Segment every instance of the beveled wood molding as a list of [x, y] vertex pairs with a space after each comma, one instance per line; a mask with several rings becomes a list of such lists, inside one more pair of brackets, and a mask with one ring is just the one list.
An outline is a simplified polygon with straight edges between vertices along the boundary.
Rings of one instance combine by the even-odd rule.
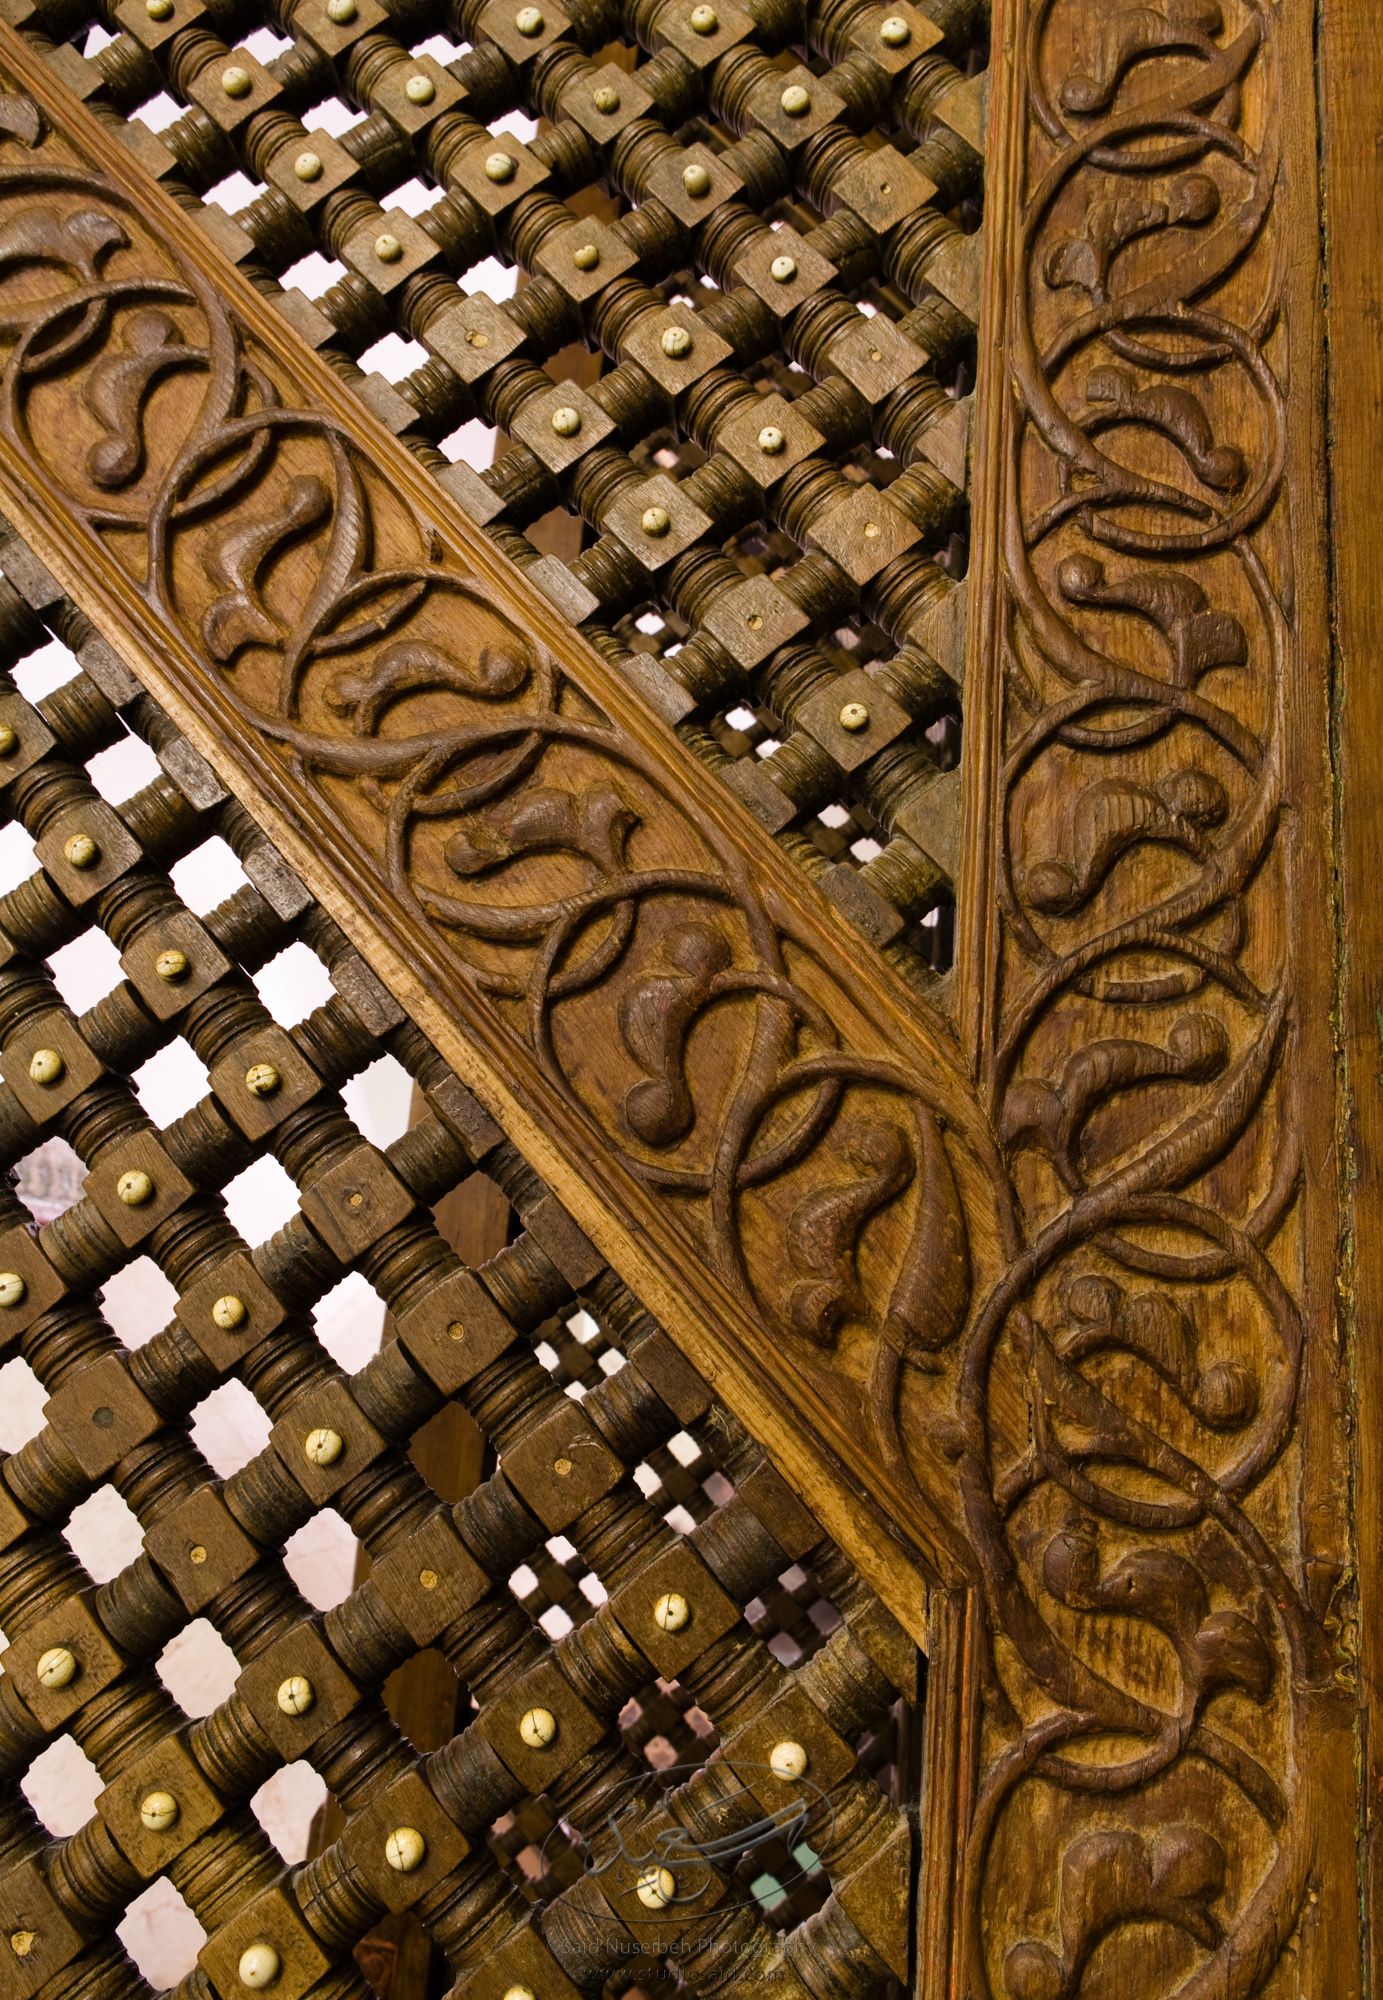
[[4, 128], [0, 201], [13, 246], [6, 275], [63, 274], [20, 310], [0, 452], [2, 504], [25, 538], [266, 824], [340, 922], [621, 1272], [780, 1462], [915, 1636], [925, 1632], [927, 1582], [969, 1575], [960, 1515], [954, 1388], [962, 1326], [1017, 1245], [999, 1160], [948, 1024], [913, 998], [736, 805], [707, 786], [673, 736], [215, 251], [188, 217], [118, 152], [9, 29], [0, 44], [11, 86], [29, 97]]
[[962, 1017], [1022, 1215], [1024, 1245], [969, 1331], [963, 1397], [967, 1525], [985, 1580], [991, 1635], [957, 1987], [1006, 2000], [1353, 1994], [1359, 1987], [1351, 1552], [1346, 1509], [1345, 1367], [1336, 1332], [1335, 1254], [1342, 1230], [1335, 1139], [1334, 961], [1322, 357], [1311, 9], [1239, 0], [1005, 0], [996, 10], [987, 201], [990, 218], [973, 541]]

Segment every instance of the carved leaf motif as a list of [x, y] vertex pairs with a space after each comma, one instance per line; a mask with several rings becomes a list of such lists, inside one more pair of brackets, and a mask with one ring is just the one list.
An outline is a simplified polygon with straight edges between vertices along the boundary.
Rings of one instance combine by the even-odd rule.
[[663, 943], [666, 969], [643, 978], [626, 994], [619, 1006], [619, 1029], [626, 1048], [647, 1077], [626, 1093], [622, 1110], [630, 1130], [649, 1146], [668, 1148], [687, 1136], [696, 1114], [686, 1074], [686, 1048], [695, 1021], [711, 997], [718, 976], [730, 967], [732, 952], [724, 933], [708, 923], [698, 921], [677, 926]]
[[124, 328], [124, 347], [102, 357], [92, 369], [83, 395], [90, 412], [110, 435], [93, 444], [88, 454], [88, 469], [94, 483], [108, 490], [119, 489], [139, 477], [145, 466], [146, 445], [142, 424], [143, 407], [158, 378], [173, 370], [206, 362], [206, 350], [183, 343], [173, 318], [158, 308], [146, 308], [131, 315]]
[[[529, 853], [566, 852], [583, 856], [602, 876], [615, 873], [622, 867], [626, 843], [638, 819], [618, 792], [604, 787], [580, 794], [542, 786], [508, 802], [501, 810], [475, 819], [448, 840], [445, 851], [448, 866], [460, 877], [476, 877]], [[515, 664], [501, 655], [492, 656], [500, 674]]]
[[971, 1259], [963, 1206], [938, 1119], [928, 1108], [919, 1107], [919, 1212], [911, 1240], [894, 1286], [883, 1324], [884, 1339], [906, 1360], [928, 1373], [939, 1365], [936, 1357], [958, 1336], [970, 1306], [972, 1283]]
[[276, 645], [282, 638], [284, 628], [263, 603], [262, 586], [271, 563], [292, 541], [318, 527], [331, 511], [331, 496], [324, 482], [315, 475], [296, 475], [289, 481], [279, 504], [267, 515], [236, 518], [210, 536], [206, 570], [222, 590], [207, 609], [202, 622], [203, 637], [211, 656], [221, 664], [229, 664], [243, 647], [251, 644]]
[[1166, 1081], [1207, 1082], [1223, 1072], [1230, 1047], [1225, 1029], [1215, 1016], [1195, 1012], [1174, 1023], [1164, 1050], [1133, 1039], [1107, 1039], [1076, 1050], [1067, 1058], [1054, 1082], [1032, 1076], [1018, 1081], [1007, 1094], [1000, 1130], [1010, 1154], [1034, 1146], [1046, 1152], [1067, 1185], [1079, 1185], [1078, 1161], [1081, 1138], [1087, 1119], [1111, 1097], [1144, 1084]]
[[1045, 915], [1070, 915], [1090, 900], [1119, 859], [1140, 843], [1155, 842], [1178, 847], [1198, 858], [1204, 855], [1209, 831], [1223, 822], [1229, 809], [1226, 794], [1217, 780], [1193, 766], [1174, 771], [1150, 786], [1117, 776], [1094, 780], [1075, 799], [1065, 846], [1071, 858], [1040, 861], [1027, 871], [1022, 886], [1027, 902]]
[[1161, 0], [1161, 4], [1124, 10], [1105, 22], [1094, 36], [1094, 58], [1086, 70], [1069, 76], [1061, 88], [1061, 101], [1066, 110], [1090, 116], [1109, 108], [1126, 73], [1138, 62], [1180, 47], [1208, 56], [1216, 52], [1214, 39], [1225, 25], [1219, 0]]
[[1218, 1360], [1203, 1369], [1199, 1363], [1197, 1337], [1189, 1314], [1164, 1293], [1153, 1291], [1132, 1295], [1111, 1279], [1084, 1275], [1069, 1285], [1065, 1302], [1070, 1318], [1053, 1341], [1057, 1354], [1072, 1363], [1101, 1352], [1122, 1350], [1139, 1355], [1157, 1374], [1178, 1390], [1190, 1408], [1213, 1430], [1237, 1430], [1251, 1420], [1258, 1406], [1258, 1387], [1253, 1375], [1240, 1361]]
[[[32, 264], [56, 265], [87, 285], [96, 283], [103, 262], [117, 249], [127, 247], [129, 239], [120, 223], [108, 212], [94, 208], [63, 212], [38, 204], [8, 218], [0, 227], [0, 271]], [[23, 324], [22, 317], [6, 322], [10, 328]]]
[[1078, 1992], [1085, 1967], [1098, 1944], [1118, 1925], [1151, 1921], [1173, 1924], [1210, 1949], [1220, 1940], [1222, 1926], [1210, 1906], [1224, 1893], [1226, 1865], [1222, 1843], [1204, 1830], [1190, 1825], [1169, 1825], [1149, 1837], [1129, 1828], [1093, 1831], [1074, 1840], [1063, 1858], [1060, 1897], [1060, 1953], [1040, 1941], [1026, 1940], [1012, 1947], [1005, 1961], [1005, 1976], [1012, 2000], [1069, 2000]]
[[517, 648], [483, 647], [473, 664], [458, 662], [435, 646], [417, 641], [404, 641], [383, 649], [367, 673], [342, 673], [333, 680], [327, 694], [328, 705], [338, 714], [352, 716], [358, 733], [373, 735], [389, 706], [409, 695], [439, 690], [491, 700], [507, 699], [521, 691], [531, 678], [532, 662]]
[[1109, 582], [1102, 564], [1091, 556], [1070, 557], [1059, 569], [1060, 588], [1070, 602], [1131, 612], [1158, 627], [1169, 645], [1172, 686], [1192, 689], [1203, 675], [1217, 667], [1245, 665], [1247, 658], [1247, 637], [1237, 616], [1212, 609], [1204, 588], [1191, 575], [1160, 569], [1132, 573]]
[[1219, 208], [1219, 191], [1206, 174], [1191, 173], [1172, 181], [1165, 199], [1142, 195], [1122, 195], [1097, 199], [1090, 204], [1082, 234], [1060, 239], [1048, 256], [1044, 273], [1050, 287], [1083, 289], [1096, 299], [1106, 295], [1112, 267], [1119, 253], [1143, 237], [1168, 226], [1200, 227], [1214, 218]]
[[859, 1241], [866, 1222], [911, 1182], [916, 1164], [906, 1135], [897, 1125], [858, 1126], [842, 1134], [841, 1150], [847, 1163], [858, 1170], [855, 1178], [814, 1189], [794, 1208], [785, 1231], [789, 1263], [801, 1278], [789, 1296], [788, 1314], [796, 1329], [821, 1346], [829, 1345], [845, 1321], [865, 1315], [869, 1306], [858, 1276]]
[[1199, 478], [1217, 490], [1230, 491], [1242, 485], [1245, 475], [1244, 455], [1237, 447], [1217, 445], [1205, 408], [1193, 393], [1179, 385], [1157, 384], [1139, 388], [1133, 377], [1121, 368], [1105, 367], [1092, 370], [1085, 387], [1089, 401], [1108, 410], [1091, 432], [1110, 422], [1136, 423], [1159, 432], [1177, 443]]

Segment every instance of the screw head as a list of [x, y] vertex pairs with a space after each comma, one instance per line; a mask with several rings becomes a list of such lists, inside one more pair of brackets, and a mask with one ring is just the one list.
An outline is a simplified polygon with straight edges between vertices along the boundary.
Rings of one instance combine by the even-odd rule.
[[200, 1544], [195, 1544], [188, 1550], [188, 1561], [195, 1566], [201, 1566], [207, 1561], [208, 1552], [205, 1546]]
[[170, 18], [174, 10], [173, 5], [173, 0], [145, 0], [145, 10], [148, 17], [155, 21], [162, 21]]
[[870, 719], [869, 710], [863, 702], [851, 701], [844, 704], [840, 710], [838, 719], [841, 727], [852, 733], [858, 733], [867, 727]]
[[553, 1462], [553, 1473], [560, 1478], [569, 1478], [574, 1468], [572, 1459], [565, 1456], [559, 1456]]
[[118, 1178], [116, 1191], [118, 1198], [123, 1204], [132, 1207], [139, 1207], [148, 1203], [155, 1191], [154, 1182], [148, 1173], [139, 1169], [129, 1169]]
[[578, 434], [583, 426], [580, 412], [570, 406], [560, 406], [553, 411], [550, 421], [552, 430], [560, 437], [569, 438]]
[[512, 156], [504, 152], [496, 151], [488, 156], [485, 163], [485, 175], [492, 183], [505, 184], [513, 178], [517, 169], [517, 164]]
[[545, 25], [545, 18], [540, 8], [529, 4], [519, 9], [514, 18], [514, 25], [519, 34], [527, 38], [534, 38], [541, 34]]
[[889, 47], [898, 47], [905, 46], [912, 36], [910, 26], [905, 18], [897, 16], [889, 16], [881, 24], [879, 30], [880, 39]]
[[434, 1591], [439, 1587], [440, 1577], [438, 1572], [430, 1568], [424, 1568], [419, 1573], [418, 1581], [421, 1588], [427, 1591]]
[[29, 1062], [28, 1071], [31, 1081], [42, 1087], [47, 1087], [58, 1081], [65, 1072], [65, 1063], [60, 1053], [55, 1049], [44, 1047], [35, 1051]]
[[524, 1713], [519, 1722], [519, 1732], [522, 1742], [528, 1747], [534, 1749], [546, 1749], [556, 1740], [559, 1725], [557, 1719], [548, 1708], [535, 1706]]
[[637, 1883], [637, 1895], [643, 1905], [652, 1910], [659, 1910], [667, 1906], [673, 1899], [676, 1889], [676, 1878], [668, 1868], [654, 1864], [647, 1868], [639, 1875]]
[[305, 1439], [304, 1448], [307, 1459], [315, 1465], [327, 1467], [339, 1461], [345, 1449], [345, 1443], [340, 1433], [328, 1427], [320, 1427], [312, 1430]]
[[786, 1740], [776, 1744], [770, 1753], [769, 1766], [774, 1775], [783, 1780], [794, 1780], [802, 1777], [808, 1768], [809, 1760], [808, 1752], [802, 1744], [793, 1740]]
[[669, 531], [671, 523], [669, 513], [663, 507], [655, 505], [645, 509], [641, 517], [641, 528], [646, 535], [655, 539], [665, 536]]
[[690, 25], [695, 33], [705, 36], [715, 33], [719, 26], [719, 18], [713, 6], [704, 3], [694, 6], [690, 16]]
[[710, 190], [712, 184], [709, 169], [702, 162], [691, 162], [683, 171], [682, 178], [684, 189], [694, 198], [704, 197]]
[[281, 1712], [290, 1716], [299, 1716], [309, 1711], [316, 1701], [315, 1691], [310, 1680], [301, 1675], [291, 1675], [282, 1682], [276, 1692], [276, 1703]]
[[185, 977], [189, 970], [189, 960], [184, 952], [177, 948], [169, 948], [159, 953], [155, 961], [155, 974], [161, 980], [168, 983], [176, 983]]
[[767, 455], [772, 456], [782, 455], [786, 446], [785, 435], [779, 426], [767, 425], [759, 432], [757, 442], [760, 450]]
[[70, 866], [80, 871], [89, 870], [100, 858], [100, 846], [90, 833], [78, 833], [69, 837], [64, 844], [64, 857]]
[[660, 1630], [673, 1633], [683, 1630], [691, 1620], [691, 1607], [686, 1597], [677, 1591], [663, 1593], [657, 1600], [653, 1610], [654, 1621]]
[[0, 757], [7, 757], [13, 753], [18, 743], [18, 736], [13, 727], [7, 723], [0, 723]]
[[323, 164], [319, 155], [310, 149], [302, 152], [295, 159], [293, 165], [294, 176], [304, 183], [314, 182], [322, 176]]
[[693, 339], [691, 332], [683, 326], [674, 325], [665, 329], [661, 336], [660, 345], [664, 354], [670, 358], [677, 359], [685, 357], [692, 349]]
[[277, 1069], [269, 1062], [260, 1062], [252, 1065], [246, 1071], [244, 1080], [247, 1088], [254, 1096], [261, 1098], [271, 1096], [281, 1087], [281, 1076]]
[[784, 89], [780, 98], [780, 105], [785, 114], [791, 117], [802, 117], [810, 108], [811, 100], [809, 91], [802, 84], [791, 84]]
[[269, 1986], [278, 1978], [281, 1968], [281, 1960], [275, 1948], [266, 1941], [260, 1941], [248, 1947], [242, 1954], [238, 1962], [237, 1971], [240, 1983], [251, 1990], [260, 1990]]
[[253, 81], [249, 71], [238, 65], [232, 65], [223, 71], [221, 77], [221, 86], [225, 95], [234, 99], [242, 98], [248, 95], [253, 87]]
[[247, 1308], [243, 1300], [236, 1294], [225, 1294], [216, 1300], [211, 1309], [211, 1316], [215, 1325], [223, 1331], [234, 1331], [242, 1325], [247, 1317]]
[[37, 1678], [43, 1687], [55, 1690], [61, 1689], [69, 1685], [75, 1677], [78, 1669], [78, 1661], [69, 1647], [56, 1646], [46, 1650], [39, 1658], [36, 1668]]
[[508, 1987], [501, 2000], [536, 2000], [536, 1996], [531, 1988], [525, 1985], [518, 1984]]
[[597, 267], [600, 260], [600, 254], [596, 245], [592, 243], [580, 245], [573, 253], [573, 264], [580, 271], [588, 271]]
[[2, 1271], [0, 1275], [0, 1308], [12, 1308], [21, 1303], [27, 1294], [27, 1286], [23, 1277], [18, 1273], [11, 1271]]
[[797, 276], [797, 266], [794, 258], [785, 253], [781, 253], [773, 258], [770, 267], [770, 276], [775, 283], [784, 284], [791, 282]]
[[434, 101], [436, 94], [436, 87], [432, 79], [424, 73], [416, 73], [407, 79], [404, 88], [404, 93], [408, 102], [420, 106], [427, 105]]
[[415, 1871], [427, 1856], [427, 1843], [423, 1833], [411, 1826], [401, 1826], [391, 1830], [385, 1841], [385, 1856], [387, 1864], [394, 1871], [405, 1874]]
[[180, 1808], [178, 1800], [170, 1792], [156, 1789], [145, 1795], [140, 1804], [140, 1816], [143, 1824], [149, 1831], [160, 1832], [172, 1826], [179, 1816]]
[[612, 114], [620, 108], [620, 96], [618, 90], [612, 85], [607, 84], [599, 87], [593, 92], [592, 101], [595, 109], [603, 114]]
[[27, 1957], [32, 1950], [37, 1934], [31, 1930], [16, 1930], [10, 1934], [8, 1942], [13, 1955], [22, 1958]]
[[327, 0], [326, 12], [329, 19], [339, 25], [349, 24], [356, 19], [358, 10], [356, 0]]
[[374, 241], [373, 248], [376, 259], [382, 263], [389, 264], [399, 262], [403, 254], [403, 246], [397, 237], [389, 232], [382, 232]]

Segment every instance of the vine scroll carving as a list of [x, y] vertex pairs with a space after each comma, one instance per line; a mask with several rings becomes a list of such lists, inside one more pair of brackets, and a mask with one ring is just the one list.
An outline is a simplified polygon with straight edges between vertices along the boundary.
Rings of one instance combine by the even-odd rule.
[[111, 162], [31, 53], [6, 32], [0, 128], [0, 480], [7, 508], [77, 600], [116, 625], [162, 696], [244, 786], [417, 1013], [638, 1289], [703, 1362], [917, 1633], [923, 1577], [976, 1593], [977, 1768], [957, 1778], [969, 1831], [945, 1979], [975, 2000], [1220, 2000], [1350, 1990], [1321, 1918], [1341, 1908], [1343, 1844], [1321, 1840], [1322, 1800], [1347, 1784], [1342, 1534], [1321, 1505], [1340, 1464], [1330, 1338], [1328, 1155], [1328, 983], [1301, 952], [1300, 908], [1325, 892], [1326, 803], [1292, 728], [1317, 706], [1318, 588], [1300, 569], [1317, 502], [1284, 475], [1310, 458], [1285, 385], [1310, 389], [1315, 338], [1286, 259], [1288, 221], [1315, 168], [1281, 133], [1286, 78], [1311, 79], [1309, 47], [1267, 0], [1016, 0], [1000, 20], [988, 347], [975, 567], [962, 1036], [889, 980], [732, 808], [706, 798], [669, 736], [312, 360], [134, 169]]
[[992, 1679], [972, 1836], [970, 1974], [976, 1988], [1014, 2000], [1348, 1990], [1347, 1971], [1321, 1972], [1322, 1794], [1342, 1652], [1344, 1542], [1303, 1519], [1309, 1450], [1334, 1451], [1306, 1421], [1307, 1350], [1331, 1351], [1330, 1281], [1310, 1255], [1308, 1218], [1329, 1177], [1304, 1064], [1332, 1060], [1301, 946], [1313, 894], [1325, 938], [1327, 809], [1292, 742], [1293, 718], [1321, 703], [1311, 561], [1314, 496], [1285, 477], [1308, 456], [1288, 417], [1288, 384], [1306, 396], [1315, 343], [1314, 300], [1290, 285], [1291, 217], [1315, 170], [1309, 140], [1283, 152], [1287, 77], [1310, 72], [1292, 9], [1238, 0], [1155, 0], [1152, 5], [1037, 0], [1007, 9], [1000, 125], [1007, 154], [991, 263], [991, 353], [975, 665], [990, 712], [982, 831], [993, 843], [975, 906], [973, 1016], [985, 1084], [1022, 1219], [1023, 1249], [976, 1313], [962, 1379], [967, 1519], [992, 1606]]

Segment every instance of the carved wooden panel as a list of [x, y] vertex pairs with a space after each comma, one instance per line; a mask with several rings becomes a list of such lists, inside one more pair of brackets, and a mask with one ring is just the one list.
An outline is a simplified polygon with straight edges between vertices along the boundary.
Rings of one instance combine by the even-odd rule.
[[1175, 0], [1140, 7], [1055, 3], [1010, 8], [992, 196], [997, 206], [977, 544], [987, 565], [976, 592], [988, 737], [976, 750], [979, 884], [963, 949], [982, 1078], [1023, 1218], [1024, 1249], [983, 1304], [966, 1356], [967, 1520], [992, 1605], [992, 1683], [975, 1804], [971, 1980], [1012, 2000], [1081, 1995], [1338, 1992], [1355, 1983], [1348, 1826], [1333, 1853], [1325, 1821], [1349, 1799], [1350, 1583], [1334, 1298], [1327, 723], [1315, 409], [1320, 321], [1309, 256], [1315, 180], [1308, 23], [1292, 7]]
[[[1336, 963], [1312, 21], [1265, 0], [1007, 0], [994, 23], [984, 299], [973, 286], [979, 134], [971, 10], [712, 8], [457, 8], [455, 57], [418, 53], [435, 11], [352, 0], [260, 18], [180, 0], [119, 7], [105, 41], [79, 5], [14, 0], [0, 154], [0, 492], [27, 542], [192, 737], [514, 1142], [933, 1655], [917, 1952], [900, 1976], [954, 2000], [1233, 2000], [1356, 1992], [1353, 1570], [1336, 1260], [1350, 1223], [1336, 1143]], [[870, 1992], [881, 1972], [841, 1934], [711, 1964], [708, 1991]], [[965, 332], [982, 306], [972, 566], [943, 537], [964, 524]], [[514, 442], [483, 479], [441, 461], [445, 425], [477, 412]], [[525, 530], [556, 502], [591, 532], [568, 567], [538, 562]], [[386, 328], [418, 338], [428, 357], [394, 386], [356, 365]], [[513, 305], [456, 289], [491, 245], [529, 279]], [[575, 331], [611, 365], [587, 396], [541, 365]], [[957, 880], [955, 991], [917, 929]], [[278, 286], [312, 245], [346, 267], [316, 307]], [[162, 85], [179, 113], [160, 142], [127, 123], [133, 164], [108, 133]], [[964, 834], [955, 871], [952, 762], [968, 604]], [[843, 861], [815, 823], [832, 796], [881, 851]], [[198, 200], [235, 167], [263, 184], [232, 225]], [[550, 1934], [578, 1991], [607, 1977], [556, 1917]], [[329, 89], [362, 115], [336, 138], [306, 121]], [[900, 1861], [870, 1794], [870, 1882]], [[597, 230], [568, 199], [600, 179], [618, 212]], [[434, 199], [420, 218], [381, 203], [413, 170]], [[548, 123], [520, 146], [499, 121], [519, 104]]]

